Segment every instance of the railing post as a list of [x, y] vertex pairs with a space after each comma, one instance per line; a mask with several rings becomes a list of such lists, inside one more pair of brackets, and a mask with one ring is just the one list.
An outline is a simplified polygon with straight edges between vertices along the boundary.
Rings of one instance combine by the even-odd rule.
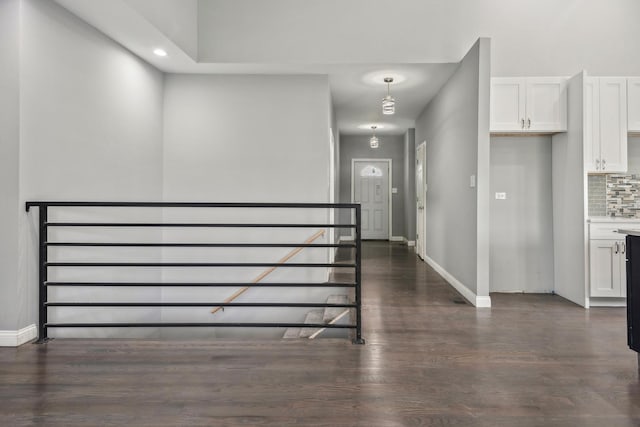
[[355, 286], [356, 318], [356, 336], [352, 343], [356, 344], [365, 344], [365, 341], [362, 337], [362, 315], [361, 311], [362, 305], [361, 286], [362, 282], [361, 265], [361, 205], [357, 204], [355, 207], [355, 241], [356, 245], [355, 252], [355, 280], [356, 288]]
[[48, 293], [46, 284], [47, 280], [47, 248], [46, 244], [47, 240], [47, 233], [48, 207], [46, 204], [40, 204], [38, 209], [39, 219], [39, 257], [38, 261], [39, 269], [39, 315], [38, 338], [37, 343], [42, 344], [49, 341], [46, 325], [47, 321], [47, 308], [46, 304], [48, 297], [47, 293]]

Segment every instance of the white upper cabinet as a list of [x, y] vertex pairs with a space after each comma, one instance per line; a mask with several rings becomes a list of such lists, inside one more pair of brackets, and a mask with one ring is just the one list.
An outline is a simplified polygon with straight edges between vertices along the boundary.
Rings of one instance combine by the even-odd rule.
[[618, 173], [627, 171], [627, 90], [625, 78], [607, 77], [589, 77], [585, 79], [584, 96], [584, 135], [586, 168], [588, 172], [605, 173]]
[[491, 91], [491, 132], [498, 133], [550, 133], [567, 131], [567, 98], [566, 85], [567, 79], [563, 77], [532, 77], [528, 78], [492, 78]]
[[640, 133], [640, 78], [629, 78], [627, 81], [628, 89], [628, 132]]
[[490, 97], [491, 107], [491, 131], [523, 131], [525, 126], [525, 95], [526, 97], [525, 79], [517, 78], [492, 78], [491, 93]]

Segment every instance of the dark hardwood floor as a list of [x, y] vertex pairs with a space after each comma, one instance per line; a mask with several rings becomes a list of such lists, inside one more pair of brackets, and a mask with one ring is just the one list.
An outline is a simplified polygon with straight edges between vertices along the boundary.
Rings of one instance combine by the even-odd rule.
[[624, 308], [583, 309], [553, 295], [492, 295], [493, 309], [478, 309], [454, 302], [461, 297], [405, 246], [372, 241], [364, 245], [364, 347], [342, 340], [231, 342], [197, 342], [98, 340], [55, 340], [49, 344], [0, 349], [0, 426], [40, 425], [55, 426], [100, 425], [189, 426], [193, 425], [362, 426], [640, 426], [640, 391], [636, 355], [626, 347]]

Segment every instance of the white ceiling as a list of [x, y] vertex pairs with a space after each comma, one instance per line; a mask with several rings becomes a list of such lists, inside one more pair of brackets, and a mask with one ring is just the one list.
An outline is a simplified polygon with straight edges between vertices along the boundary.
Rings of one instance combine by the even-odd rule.
[[[303, 62], [287, 63], [271, 63], [264, 61], [257, 63], [236, 63], [198, 62], [194, 44], [194, 30], [197, 26], [197, 3], [193, 0], [55, 0], [61, 5], [91, 25], [164, 72], [214, 74], [328, 74], [339, 132], [346, 134], [367, 134], [371, 132], [368, 125], [379, 124], [378, 134], [402, 134], [409, 128], [414, 127], [415, 119], [452, 73], [457, 63], [425, 64], [327, 64]], [[404, 77], [403, 82], [394, 82], [391, 86], [391, 94], [396, 100], [396, 114], [384, 117], [381, 112], [381, 102], [386, 93], [386, 84], [381, 80], [388, 74]], [[165, 58], [156, 57], [151, 51], [160, 46], [169, 53]]]
[[[373, 124], [379, 125], [378, 134], [403, 134], [407, 129], [415, 126], [415, 120], [427, 104], [449, 78], [458, 64], [445, 63], [447, 64], [387, 64], [365, 65], [338, 65], [329, 67], [328, 74], [335, 111], [340, 132], [346, 134], [367, 134], [372, 132], [370, 128], [361, 129], [362, 125]], [[387, 93], [387, 87], [383, 80], [384, 76], [395, 76], [396, 81], [390, 85], [390, 91], [396, 102], [396, 113], [392, 115], [382, 115], [381, 100]], [[399, 76], [405, 80], [397, 83]]]

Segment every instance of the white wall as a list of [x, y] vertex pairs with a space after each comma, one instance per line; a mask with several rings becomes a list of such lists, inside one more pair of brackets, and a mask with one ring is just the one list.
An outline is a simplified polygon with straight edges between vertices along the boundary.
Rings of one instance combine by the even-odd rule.
[[[165, 76], [163, 198], [168, 201], [329, 202], [329, 130], [331, 122], [328, 81], [326, 76], [276, 76], [186, 75], [173, 74]], [[181, 218], [213, 219], [225, 222], [261, 222], [326, 223], [329, 219], [329, 211], [271, 209], [257, 210], [167, 210], [164, 219]], [[303, 242], [318, 229], [270, 230], [227, 229], [199, 230], [190, 237], [204, 241]], [[274, 262], [289, 252], [290, 248], [275, 249], [202, 250], [189, 252], [168, 249], [163, 252], [165, 259], [227, 260], [234, 262]], [[307, 310], [255, 309], [228, 309], [213, 316], [206, 309], [190, 311], [197, 321], [272, 321], [279, 320], [302, 321]], [[250, 282], [264, 269], [219, 268], [194, 271], [168, 270], [163, 276], [166, 281], [179, 280]], [[242, 297], [255, 301], [313, 300], [319, 302], [326, 300], [328, 290], [283, 288], [254, 288]], [[163, 299], [224, 300], [236, 289], [217, 288], [187, 291], [172, 289], [163, 289]], [[326, 269], [302, 269], [280, 268], [268, 277], [267, 281], [326, 281]], [[303, 251], [291, 262], [326, 262], [328, 251], [315, 248]], [[252, 334], [256, 331], [223, 329], [216, 331], [189, 331], [190, 336]], [[183, 320], [186, 310], [163, 310], [163, 320]], [[186, 232], [180, 230], [180, 236], [168, 229], [164, 239], [185, 238]], [[256, 333], [276, 335], [282, 331], [262, 331]], [[283, 311], [294, 317], [282, 318]], [[326, 235], [315, 243], [328, 241]]]
[[[427, 257], [445, 271], [465, 289], [463, 294], [475, 304], [477, 297], [488, 297], [489, 241], [488, 195], [489, 191], [489, 142], [488, 91], [490, 78], [488, 62], [489, 54], [488, 40], [480, 39], [464, 58], [451, 78], [416, 120], [416, 145], [426, 141], [426, 179], [428, 187], [426, 199], [426, 227], [425, 236]], [[470, 188], [470, 178], [472, 174], [476, 176], [477, 188]]]
[[584, 75], [580, 73], [569, 80], [568, 87], [568, 132], [556, 134], [552, 138], [553, 231], [554, 253], [554, 285], [556, 294], [584, 307], [588, 299], [585, 287], [586, 279], [587, 232], [586, 227], [587, 205], [587, 179], [585, 171], [583, 128], [584, 119], [583, 115]]
[[330, 126], [328, 81], [326, 76], [276, 76], [180, 75], [166, 75], [165, 98], [164, 196], [168, 200], [204, 200], [286, 202], [328, 202], [329, 163], [328, 130]]
[[0, 330], [17, 330], [18, 307], [15, 303], [17, 296], [18, 266], [18, 228], [19, 218], [24, 212], [19, 203], [18, 183], [19, 175], [19, 12], [19, 0], [7, 0], [0, 2], [0, 60], [0, 191], [2, 198], [0, 208], [0, 267]]
[[[491, 137], [491, 176], [490, 180], [491, 192], [491, 228], [490, 232], [491, 292], [511, 292], [548, 293], [554, 291], [553, 236], [553, 217], [551, 171], [551, 136], [495, 137]], [[495, 200], [495, 192], [506, 192], [507, 200]]]
[[[29, 200], [159, 200], [162, 195], [162, 110], [163, 74], [54, 3], [34, 0], [23, 0], [21, 9], [20, 142], [20, 205]], [[28, 214], [21, 213], [20, 240], [20, 267], [18, 295], [19, 328], [37, 322], [37, 208]], [[74, 293], [62, 289], [51, 291], [51, 295], [60, 299], [77, 299], [158, 298], [159, 290], [134, 290], [126, 295], [110, 290], [85, 289]], [[108, 237], [96, 228], [70, 231], [51, 230], [49, 239], [99, 240]], [[117, 252], [85, 253], [86, 257], [102, 259], [108, 255], [124, 258], [145, 257], [157, 258], [158, 253], [143, 255], [122, 250]], [[54, 269], [50, 270], [50, 279], [82, 279], [88, 271]], [[97, 214], [86, 211], [81, 214], [59, 209], [51, 212], [53, 218], [97, 219]], [[83, 317], [72, 317], [63, 309], [51, 309], [50, 319], [62, 321], [79, 320]], [[74, 250], [50, 250], [51, 259], [83, 257]], [[118, 318], [117, 310], [98, 310], [94, 320]], [[119, 274], [111, 270], [99, 270], [92, 280], [115, 278]], [[125, 276], [131, 280], [160, 277], [155, 273], [135, 272]], [[156, 232], [128, 234], [129, 239], [158, 236]], [[142, 312], [153, 317], [153, 312]]]
[[[571, 75], [585, 68], [595, 75], [637, 75], [640, 71], [640, 56], [633, 41], [640, 39], [640, 3], [636, 0], [575, 0], [571, 1], [541, 0], [527, 2], [508, 0], [401, 0], [371, 3], [367, 0], [309, 0], [302, 2], [295, 0], [210, 0], [199, 2], [200, 59], [204, 62], [235, 63], [395, 63], [458, 62], [479, 36], [492, 39], [492, 72], [496, 76]], [[385, 31], [372, 31], [372, 23], [381, 23]]]

